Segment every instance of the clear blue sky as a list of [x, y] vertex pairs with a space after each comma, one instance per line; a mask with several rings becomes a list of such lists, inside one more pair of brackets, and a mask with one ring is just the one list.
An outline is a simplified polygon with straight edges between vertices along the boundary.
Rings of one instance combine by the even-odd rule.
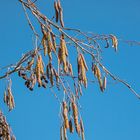
[[[104, 95], [100, 92], [96, 85], [90, 85], [81, 98], [81, 104], [83, 108], [82, 113], [85, 124], [86, 140], [140, 140], [140, 101], [126, 88], [120, 84], [109, 84]], [[78, 28], [84, 31], [93, 31], [94, 33], [107, 34], [113, 33], [117, 35], [117, 37], [128, 40], [135, 40], [140, 41], [140, 0], [67, 0], [63, 0], [64, 16], [66, 26]], [[7, 115], [7, 119], [11, 126], [18, 140], [59, 140], [59, 119], [58, 115], [59, 111], [59, 104], [49, 90], [37, 89], [32, 93], [26, 89], [22, 80], [13, 75], [13, 93], [15, 97], [16, 107], [10, 114], [2, 101], [5, 81], [0, 81], [0, 106], [5, 114]], [[18, 0], [2, 0], [0, 6], [0, 67], [8, 64], [15, 63], [20, 58], [23, 53], [32, 48], [32, 33], [28, 26], [21, 6]], [[127, 44], [120, 42], [119, 46], [119, 50], [116, 55], [112, 49], [104, 50], [104, 63], [113, 73], [130, 82], [135, 89], [140, 93], [140, 67], [139, 63], [140, 57], [140, 46], [128, 46]], [[54, 11], [50, 11], [53, 5], [52, 0], [38, 0], [38, 4], [43, 13], [52, 15]], [[69, 140], [78, 140], [77, 134], [69, 137]]]

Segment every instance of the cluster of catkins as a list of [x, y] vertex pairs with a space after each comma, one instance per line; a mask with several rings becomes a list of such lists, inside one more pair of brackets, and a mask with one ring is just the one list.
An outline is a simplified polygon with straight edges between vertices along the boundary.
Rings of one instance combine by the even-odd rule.
[[[66, 74], [73, 76], [73, 71], [72, 66], [67, 59], [68, 55], [68, 52], [65, 40], [63, 34], [60, 35], [60, 44], [57, 51], [56, 47], [57, 48], [55, 36], [51, 30], [50, 26], [47, 26], [47, 29], [42, 23], [41, 26], [41, 30], [43, 35], [42, 39], [42, 43], [44, 54], [44, 56], [48, 55], [49, 60], [47, 65], [45, 69], [45, 65], [43, 62], [41, 54], [37, 51], [33, 52], [35, 53], [31, 55], [31, 59], [27, 64], [27, 66], [23, 68], [24, 69], [18, 71], [18, 75], [24, 79], [25, 81], [25, 85], [31, 90], [33, 90], [34, 87], [37, 82], [38, 84], [39, 85], [37, 86], [46, 88], [48, 82], [50, 82], [51, 86], [54, 86], [54, 79], [56, 82], [56, 84], [58, 88], [59, 82], [59, 75], [58, 70], [55, 69], [52, 64], [53, 59], [52, 58], [52, 53], [54, 53], [57, 57], [57, 63], [59, 68], [59, 72], [61, 70]], [[31, 74], [30, 75], [30, 76], [27, 75]]]
[[[46, 72], [44, 72], [44, 68], [42, 58], [40, 54], [39, 53], [36, 57], [36, 64], [34, 61], [35, 57], [34, 59], [35, 56], [28, 62], [27, 67], [24, 68], [24, 70], [20, 70], [18, 71], [18, 75], [24, 79], [25, 80], [25, 84], [27, 88], [28, 88], [32, 91], [36, 83], [38, 83], [38, 87], [42, 87], [46, 88], [46, 83], [47, 85], [48, 81], [46, 77], [46, 73], [45, 75]], [[28, 72], [30, 72], [30, 76], [28, 76]], [[35, 67], [32, 66], [36, 65], [35, 66]]]
[[[68, 50], [66, 45], [65, 36], [62, 31], [63, 27], [64, 27], [63, 14], [63, 10], [59, 0], [58, 0], [54, 2], [55, 16], [56, 23], [60, 22], [61, 28], [60, 26], [60, 31], [61, 33], [59, 37], [60, 43], [57, 47], [56, 40], [56, 36], [52, 31], [50, 24], [46, 23], [40, 23], [42, 34], [43, 36], [41, 42], [42, 47], [43, 45], [44, 56], [48, 56], [49, 60], [47, 65], [45, 66], [41, 55], [37, 49], [34, 52], [34, 54], [31, 54], [30, 59], [26, 66], [18, 70], [18, 75], [25, 80], [25, 84], [28, 89], [32, 91], [33, 90], [35, 85], [38, 84], [38, 87], [42, 87], [46, 88], [49, 82], [52, 88], [56, 82], [56, 86], [59, 90], [60, 80], [60, 74], [65, 74], [69, 75], [73, 78], [74, 78], [72, 66], [68, 60]], [[74, 126], [77, 133], [82, 139], [83, 140], [85, 140], [84, 131], [84, 127], [83, 122], [81, 117], [79, 117], [78, 108], [76, 103], [74, 99], [70, 99], [69, 107], [66, 101], [62, 101], [62, 112], [63, 122], [60, 133], [60, 139], [63, 140], [67, 140], [67, 131], [68, 129], [70, 133], [74, 133]], [[79, 91], [82, 95], [82, 91], [81, 86], [82, 84], [86, 89], [88, 80], [87, 82], [86, 72], [88, 71], [88, 67], [85, 60], [84, 56], [82, 53], [78, 52], [77, 60], [78, 78], [78, 88], [74, 82], [75, 87], [76, 95], [77, 98]], [[0, 110], [0, 139], [5, 140], [15, 140], [14, 136], [10, 136], [10, 129]], [[92, 66], [92, 71], [97, 79], [101, 90], [103, 92], [106, 88], [107, 79], [106, 76], [103, 77], [99, 67], [99, 63], [93, 63]], [[8, 86], [5, 91], [4, 94], [4, 101], [7, 105], [9, 109], [9, 111], [13, 109], [15, 106], [13, 95], [11, 90], [11, 86], [9, 83]], [[111, 34], [109, 37], [112, 41], [112, 46], [117, 52], [118, 42], [117, 37]], [[52, 52], [56, 55], [57, 59], [58, 62], [54, 64], [58, 64], [58, 70], [55, 69], [52, 64], [53, 58]], [[36, 5], [29, 0], [28, 0], [28, 4], [29, 2], [31, 6], [33, 9]], [[108, 42], [108, 44], [106, 48], [110, 46]], [[44, 18], [44, 22], [45, 20], [47, 18]]]
[[[66, 101], [63, 101], [62, 104], [63, 109], [62, 107], [63, 124], [60, 131], [60, 139], [63, 140], [68, 140], [67, 135], [67, 131], [68, 129], [70, 133], [74, 133], [74, 127], [75, 125], [75, 129], [77, 133], [82, 139], [83, 140], [85, 140], [84, 131], [84, 127], [83, 123], [82, 118], [80, 118], [80, 122], [79, 123], [78, 109], [76, 103], [74, 101], [73, 99], [69, 107], [72, 109], [68, 109], [68, 107]], [[70, 115], [70, 110], [72, 110], [72, 117], [71, 115], [70, 120], [68, 116]], [[74, 124], [73, 122], [74, 120]]]
[[7, 124], [6, 119], [3, 115], [1, 109], [0, 112], [0, 140], [16, 140], [13, 134], [12, 136], [11, 134], [10, 130], [11, 132], [9, 125]]

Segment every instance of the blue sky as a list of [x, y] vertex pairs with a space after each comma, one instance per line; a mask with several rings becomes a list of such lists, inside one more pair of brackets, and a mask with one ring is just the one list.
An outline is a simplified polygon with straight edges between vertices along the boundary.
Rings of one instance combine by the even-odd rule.
[[[93, 84], [88, 86], [88, 89], [84, 93], [80, 100], [83, 108], [82, 113], [83, 119], [85, 123], [86, 140], [125, 140], [123, 139], [132, 140], [140, 140], [140, 102], [127, 88], [120, 84], [109, 84], [104, 94], [100, 92], [97, 86]], [[93, 31], [94, 33], [107, 34], [114, 33], [119, 39], [140, 41], [140, 7], [139, 9], [140, 1], [138, 0], [84, 0], [69, 0], [63, 0], [62, 3], [64, 11], [65, 26], [81, 29], [83, 31]], [[7, 119], [11, 126], [18, 140], [46, 140], [50, 139], [55, 140], [59, 140], [59, 133], [60, 121], [58, 116], [59, 110], [59, 105], [55, 98], [49, 90], [40, 89], [40, 90], [36, 89], [33, 93], [26, 89], [22, 80], [17, 77], [17, 75], [12, 75], [13, 83], [13, 93], [15, 97], [16, 107], [10, 114], [2, 101], [2, 97], [5, 86], [4, 84], [4, 80], [0, 81], [0, 106], [7, 117]], [[9, 0], [2, 0], [0, 6], [0, 48], [0, 67], [9, 64], [14, 63], [27, 51], [32, 48], [32, 33], [28, 26], [21, 6], [18, 0], [11, 1]], [[140, 57], [140, 46], [130, 46], [120, 41], [119, 44], [119, 51], [115, 54], [113, 49], [103, 49], [103, 62], [112, 73], [119, 75], [122, 79], [127, 80], [140, 94], [140, 73], [139, 75], [140, 69], [139, 63]], [[50, 9], [53, 5], [53, 0], [44, 0], [40, 1], [38, 0], [38, 4], [42, 12], [48, 15], [53, 15], [53, 10]], [[77, 135], [70, 135], [69, 140], [78, 140]]]

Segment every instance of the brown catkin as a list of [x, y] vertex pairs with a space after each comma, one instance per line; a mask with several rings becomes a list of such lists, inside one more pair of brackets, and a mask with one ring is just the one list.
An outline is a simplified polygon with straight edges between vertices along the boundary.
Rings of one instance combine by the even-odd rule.
[[101, 92], [102, 91], [103, 92], [104, 91], [103, 86], [103, 80], [101, 78], [99, 79], [98, 80]]
[[16, 140], [15, 136], [13, 134], [11, 137], [11, 140]]
[[60, 43], [61, 48], [63, 48], [64, 53], [67, 57], [68, 56], [68, 52], [65, 40], [64, 39], [64, 35], [62, 33]]
[[58, 0], [57, 5], [59, 11], [60, 23], [62, 27], [64, 27], [63, 14], [63, 9], [62, 9], [60, 1], [59, 2]]
[[72, 65], [70, 63], [68, 67], [69, 67], [69, 72], [71, 76], [73, 76], [73, 72]]
[[83, 62], [83, 64], [87, 72], [88, 68], [84, 57], [81, 53], [80, 56], [81, 54], [81, 58]]
[[8, 104], [9, 110], [10, 112], [15, 106], [14, 100], [10, 86], [8, 86], [7, 91], [8, 96], [7, 94], [8, 97], [7, 100], [8, 98], [7, 104], [8, 102], [7, 106]]
[[81, 132], [84, 132], [84, 126], [82, 118], [80, 120], [80, 124]]
[[55, 35], [51, 32], [51, 41], [52, 39], [53, 48], [52, 48], [55, 53], [56, 51], [56, 39]]
[[112, 40], [113, 48], [114, 46], [115, 50], [116, 52], [118, 48], [118, 40], [116, 36], [112, 34], [110, 36]]
[[97, 76], [97, 73], [96, 64], [92, 64], [92, 71], [94, 74], [94, 76]]
[[12, 108], [12, 110], [15, 106], [14, 98], [12, 94], [11, 96]]
[[60, 14], [60, 23], [63, 28], [64, 26], [63, 15], [63, 11], [61, 7]]
[[99, 68], [96, 64], [95, 69], [95, 73], [97, 77], [98, 80], [102, 79], [101, 78], [101, 73]]
[[80, 119], [80, 123], [81, 133], [82, 140], [85, 140], [84, 129], [84, 125], [82, 119]]
[[53, 44], [52, 44], [50, 32], [48, 30], [47, 35], [47, 40], [48, 54], [50, 62], [52, 59], [51, 51], [53, 50]]
[[99, 68], [95, 63], [92, 68], [92, 72], [93, 71], [95, 76], [97, 77], [100, 89], [103, 93], [104, 90], [103, 85], [103, 81], [101, 77], [101, 72]]
[[47, 32], [44, 28], [43, 24], [41, 25], [41, 29], [43, 36], [42, 41], [41, 41], [44, 51], [44, 56], [46, 56], [47, 52], [47, 47], [46, 43], [47, 39]]
[[46, 56], [47, 52], [46, 37], [46, 35], [44, 35], [42, 39], [42, 44], [44, 51], [44, 56]]
[[79, 81], [83, 83], [86, 89], [87, 85], [87, 81], [86, 72], [86, 67], [85, 66], [86, 64], [83, 59], [81, 55], [79, 55], [78, 58], [78, 77]]
[[11, 140], [11, 138], [9, 134], [8, 133], [7, 140]]
[[47, 36], [47, 31], [46, 33], [45, 27], [42, 23], [41, 25], [41, 29], [43, 36], [47, 37], [45, 36]]
[[40, 61], [39, 57], [37, 57], [37, 60], [35, 70], [36, 78], [39, 85], [40, 86], [42, 86], [41, 75]]
[[39, 63], [40, 67], [39, 65], [40, 69], [40, 73], [43, 75], [44, 74], [44, 70], [43, 61], [41, 55], [39, 55], [38, 58]]
[[55, 0], [54, 4], [55, 14], [56, 22], [58, 22], [59, 15], [59, 11], [57, 2]]
[[68, 111], [66, 102], [64, 100], [63, 105], [63, 114], [64, 122], [64, 126], [67, 130], [69, 127], [68, 115]]
[[80, 129], [78, 119], [78, 111], [76, 103], [73, 101], [72, 104], [73, 115], [74, 121], [75, 126], [76, 130], [77, 133], [80, 134]]
[[58, 0], [57, 2], [57, 6], [59, 10], [61, 7], [61, 5], [60, 0]]
[[34, 73], [31, 73], [30, 80], [32, 84], [30, 88], [33, 89], [36, 83], [36, 77]]
[[68, 53], [65, 41], [63, 35], [61, 35], [60, 40], [60, 47], [58, 53], [58, 62], [59, 64], [63, 64], [63, 68], [65, 73], [69, 72], [68, 71], [67, 62], [66, 58], [67, 60]]
[[50, 68], [50, 82], [52, 87], [54, 84], [53, 78], [54, 74], [53, 68]]

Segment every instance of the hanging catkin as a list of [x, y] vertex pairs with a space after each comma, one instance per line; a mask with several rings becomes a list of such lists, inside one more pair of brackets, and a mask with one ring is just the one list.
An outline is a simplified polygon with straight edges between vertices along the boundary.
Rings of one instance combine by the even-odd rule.
[[80, 121], [80, 125], [81, 131], [82, 140], [85, 140], [84, 129], [84, 127], [83, 122], [81, 117]]
[[54, 80], [53, 82], [54, 72], [52, 66], [50, 69], [50, 80], [51, 86], [54, 86]]
[[46, 43], [47, 39], [47, 34], [46, 30], [45, 30], [43, 25], [41, 25], [41, 30], [43, 35], [42, 42], [41, 40], [44, 51], [44, 55], [46, 56], [47, 52], [47, 47]]
[[51, 32], [51, 38], [53, 46], [53, 51], [56, 52], [56, 39], [55, 35]]
[[101, 78], [101, 73], [99, 68], [96, 64], [96, 73], [97, 71], [96, 75], [98, 80], [102, 79]]
[[59, 11], [57, 2], [55, 1], [54, 3], [55, 15], [56, 22], [58, 22], [59, 15]]
[[72, 77], [73, 75], [73, 71], [72, 64], [70, 64], [68, 65], [69, 73]]
[[64, 126], [67, 130], [69, 128], [69, 124], [68, 115], [68, 111], [66, 102], [64, 100], [63, 105], [63, 114], [64, 122]]
[[92, 65], [92, 70], [94, 74], [98, 81], [99, 85], [101, 91], [103, 92], [105, 88], [104, 86], [107, 86], [103, 84], [107, 84], [103, 82], [107, 82], [103, 80], [107, 80], [105, 79], [102, 80], [101, 72], [99, 67], [95, 64]]
[[41, 74], [45, 74], [44, 73], [43, 63], [41, 55], [38, 55], [35, 69], [36, 78], [39, 85], [40, 86], [42, 86], [41, 75]]
[[8, 98], [7, 104], [9, 107], [9, 111], [10, 111], [15, 107], [14, 98], [12, 94], [11, 88], [12, 87], [8, 86], [7, 91], [7, 100]]
[[53, 49], [53, 45], [51, 40], [51, 36], [49, 31], [47, 31], [47, 44], [48, 50], [47, 48], [48, 52], [49, 59], [51, 62], [52, 58], [51, 52]]
[[79, 81], [83, 83], [86, 89], [87, 85], [87, 81], [86, 72], [88, 69], [87, 64], [86, 66], [86, 62], [83, 55], [82, 54], [78, 55], [78, 77]]
[[110, 36], [112, 40], [112, 45], [114, 48], [116, 52], [118, 48], [118, 40], [116, 36], [112, 34]]
[[73, 101], [72, 102], [72, 106], [73, 114], [74, 122], [76, 130], [77, 133], [80, 134], [80, 129], [78, 119], [78, 111], [76, 103]]
[[84, 57], [81, 53], [80, 55], [83, 62], [84, 68], [85, 66], [86, 71], [88, 71], [88, 68]]
[[59, 64], [63, 64], [63, 68], [65, 73], [69, 72], [68, 71], [67, 62], [66, 58], [67, 60], [68, 53], [66, 43], [64, 39], [64, 35], [61, 35], [60, 40], [60, 47], [58, 51], [58, 62]]
[[38, 59], [40, 67], [40, 72], [43, 76], [44, 72], [44, 69], [42, 57], [40, 54], [38, 57]]
[[62, 27], [64, 27], [63, 14], [63, 9], [62, 9], [60, 1], [59, 2], [58, 0], [57, 5], [59, 11], [60, 23]]
[[53, 70], [56, 82], [56, 84], [57, 86], [59, 82], [59, 78], [58, 74], [54, 68]]
[[45, 34], [42, 39], [42, 44], [44, 51], [44, 56], [46, 56], [47, 52], [47, 48], [46, 41], [47, 39]]

